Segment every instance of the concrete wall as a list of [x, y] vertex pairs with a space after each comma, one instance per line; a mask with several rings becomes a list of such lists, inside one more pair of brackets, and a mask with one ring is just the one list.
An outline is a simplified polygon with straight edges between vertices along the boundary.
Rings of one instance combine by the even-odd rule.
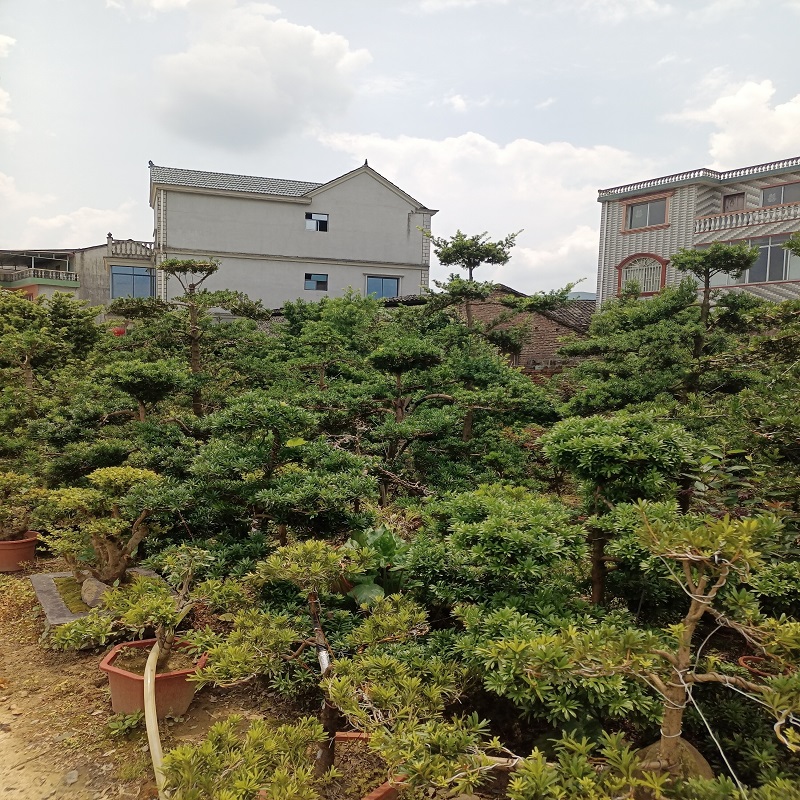
[[[260, 299], [268, 308], [280, 308], [284, 302], [297, 300], [316, 301], [326, 296], [337, 297], [344, 295], [349, 287], [366, 295], [366, 276], [400, 277], [399, 291], [400, 295], [420, 293], [421, 273], [419, 269], [395, 267], [377, 263], [357, 264], [315, 260], [220, 256], [220, 270], [203, 283], [203, 287], [211, 290], [222, 289], [234, 289], [245, 292], [253, 299]], [[306, 273], [328, 275], [328, 291], [304, 290], [304, 277]], [[177, 280], [173, 278], [166, 283], [166, 294], [170, 299], [184, 292]], [[166, 257], [192, 258], [203, 259], [208, 257], [208, 253], [192, 252], [168, 253]]]
[[80, 287], [75, 293], [76, 298], [87, 301], [91, 305], [104, 305], [110, 301], [110, 276], [109, 269], [104, 259], [108, 247], [104, 244], [99, 246], [77, 251], [72, 260], [71, 268], [79, 277]]
[[[209, 288], [228, 288], [240, 290], [272, 307], [280, 307], [285, 301], [299, 299], [316, 300], [326, 295], [340, 296], [350, 287], [365, 294], [367, 275], [400, 277], [400, 294], [419, 294], [421, 286], [428, 286], [430, 246], [418, 228], [430, 228], [430, 214], [420, 213], [412, 203], [369, 173], [359, 173], [321, 188], [305, 199], [272, 199], [159, 188], [154, 209], [157, 230], [156, 245], [163, 258], [218, 258], [222, 265], [220, 271], [203, 285]], [[328, 292], [304, 290], [305, 273], [328, 274]], [[306, 230], [306, 213], [328, 214], [328, 232]], [[165, 290], [169, 298], [181, 292], [173, 279]]]

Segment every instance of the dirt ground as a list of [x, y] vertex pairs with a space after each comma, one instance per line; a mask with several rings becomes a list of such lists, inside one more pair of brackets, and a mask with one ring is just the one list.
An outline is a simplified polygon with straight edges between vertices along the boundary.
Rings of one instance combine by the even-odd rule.
[[[127, 736], [114, 735], [106, 724], [113, 714], [105, 675], [97, 669], [104, 651], [66, 653], [49, 650], [38, 641], [44, 629], [44, 617], [26, 573], [0, 576], [0, 800], [108, 800], [112, 799], [149, 800], [157, 796], [143, 727]], [[296, 711], [259, 688], [247, 686], [224, 690], [207, 687], [198, 692], [186, 717], [162, 723], [162, 746], [165, 751], [178, 744], [201, 739], [213, 722], [237, 712], [247, 718], [268, 717], [279, 723], [291, 721]], [[56, 560], [38, 562], [35, 572], [59, 571], [64, 565]], [[342, 762], [372, 760], [369, 755], [353, 751], [340, 753]]]

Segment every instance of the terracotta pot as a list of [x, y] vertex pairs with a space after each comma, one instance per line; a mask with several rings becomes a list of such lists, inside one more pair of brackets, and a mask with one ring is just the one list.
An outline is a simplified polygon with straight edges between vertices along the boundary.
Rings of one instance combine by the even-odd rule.
[[[156, 640], [151, 639], [131, 642], [123, 642], [112, 648], [99, 665], [100, 670], [107, 674], [111, 693], [112, 708], [115, 713], [130, 714], [144, 710], [144, 677], [115, 666], [114, 662], [124, 648], [145, 648], [149, 650]], [[157, 674], [155, 680], [157, 718], [162, 718], [168, 715], [181, 716], [187, 711], [193, 698], [196, 686], [186, 678], [205, 664], [207, 657], [204, 653], [192, 668]], [[188, 643], [176, 642], [175, 647], [187, 647]]]
[[7, 541], [0, 541], [0, 572], [14, 572], [22, 570], [24, 562], [30, 562], [34, 561], [35, 555], [35, 549], [38, 533], [33, 531], [28, 531], [27, 538]]

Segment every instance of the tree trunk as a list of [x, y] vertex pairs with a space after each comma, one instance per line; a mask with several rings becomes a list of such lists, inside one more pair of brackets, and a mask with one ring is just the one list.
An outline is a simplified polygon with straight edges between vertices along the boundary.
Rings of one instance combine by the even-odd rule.
[[314, 769], [315, 776], [320, 777], [334, 764], [335, 754], [335, 736], [338, 731], [339, 723], [339, 711], [325, 698], [323, 702], [320, 721], [326, 734], [326, 740], [319, 744]]
[[144, 422], [146, 418], [146, 410], [144, 402], [140, 400], [137, 400], [138, 408], [138, 418], [140, 422]]
[[591, 602], [596, 605], [601, 605], [604, 603], [605, 581], [606, 576], [605, 553], [606, 537], [602, 532], [592, 527], [590, 531], [591, 557]]
[[288, 544], [287, 529], [287, 523], [279, 523], [277, 527], [278, 534], [278, 538], [280, 546], [285, 546]]
[[[201, 333], [199, 325], [199, 315], [197, 305], [194, 300], [195, 288], [191, 283], [187, 290], [190, 324], [189, 336], [190, 342], [190, 369], [193, 376], [198, 376], [201, 371], [201, 360], [200, 343]], [[199, 385], [195, 385], [192, 391], [192, 409], [194, 414], [199, 417], [203, 416], [202, 393]]]

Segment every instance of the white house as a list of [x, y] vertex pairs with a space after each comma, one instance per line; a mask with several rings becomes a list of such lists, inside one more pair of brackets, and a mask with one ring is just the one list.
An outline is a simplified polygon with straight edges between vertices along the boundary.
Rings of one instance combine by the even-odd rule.
[[598, 200], [602, 204], [597, 293], [598, 304], [616, 296], [627, 281], [636, 281], [644, 294], [652, 294], [664, 286], [677, 284], [682, 277], [670, 264], [671, 257], [679, 250], [703, 247], [715, 242], [745, 242], [760, 249], [759, 259], [740, 279], [728, 281], [725, 275], [718, 276], [717, 285], [752, 293], [773, 301], [800, 297], [800, 260], [780, 247], [791, 234], [800, 230], [800, 156], [779, 161], [720, 172], [709, 169], [702, 169], [600, 190]]
[[[240, 290], [274, 308], [295, 299], [316, 300], [326, 296], [342, 296], [349, 288], [382, 298], [419, 293], [429, 282], [430, 242], [419, 229], [429, 229], [434, 210], [427, 208], [366, 164], [325, 184], [189, 170], [160, 166], [150, 163], [150, 203], [155, 215], [155, 266], [167, 258], [219, 260], [222, 268], [203, 285], [209, 289], [226, 288]], [[169, 298], [180, 292], [179, 286], [166, 284], [161, 275], [158, 293]]]

